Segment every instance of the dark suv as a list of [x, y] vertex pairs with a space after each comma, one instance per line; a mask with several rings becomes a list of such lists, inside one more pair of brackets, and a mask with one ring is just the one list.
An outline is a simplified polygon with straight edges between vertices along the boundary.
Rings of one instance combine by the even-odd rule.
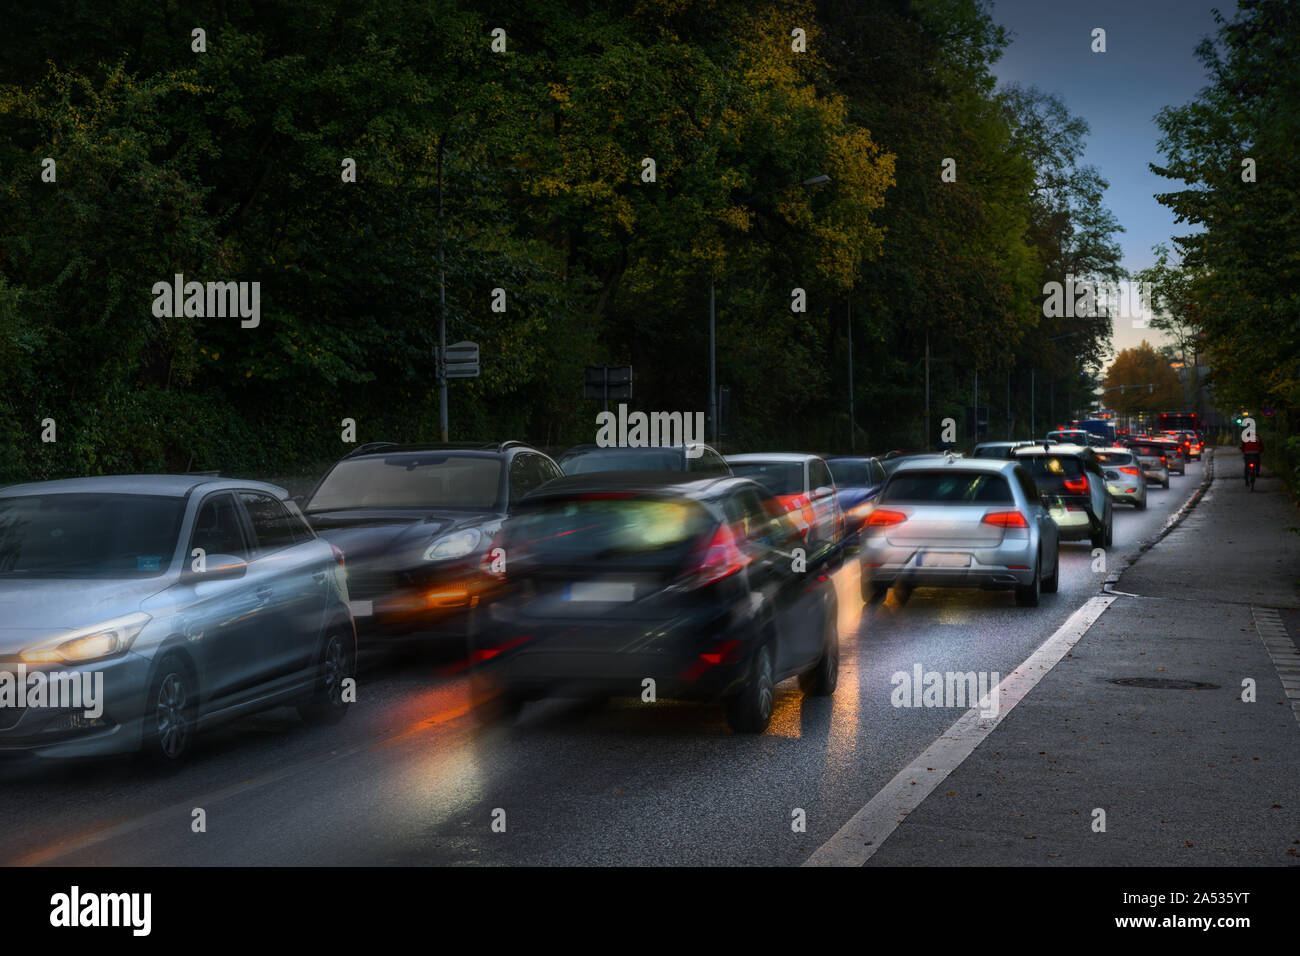
[[791, 557], [801, 538], [784, 510], [763, 486], [747, 478], [608, 472], [565, 478], [530, 494], [506, 522], [504, 541], [511, 557], [509, 593], [490, 607], [490, 623], [476, 640], [474, 659], [488, 664], [478, 677], [496, 691], [496, 713], [514, 713], [529, 699], [544, 696], [644, 696], [650, 686], [658, 697], [723, 699], [733, 730], [760, 733], [772, 717], [776, 683], [798, 674], [805, 693], [828, 696], [834, 689], [839, 666], [835, 588], [824, 563], [811, 556], [805, 566]]
[[1061, 540], [1088, 538], [1094, 548], [1111, 546], [1113, 538], [1113, 507], [1104, 472], [1093, 448], [1076, 445], [1054, 444], [1020, 448], [1015, 450], [1015, 457], [1029, 472], [1058, 527]]
[[495, 444], [405, 445], [378, 442], [360, 446], [335, 464], [301, 505], [315, 531], [344, 552], [352, 611], [360, 641], [414, 634], [443, 634], [466, 638], [472, 633], [475, 608], [492, 597], [504, 579], [505, 556], [496, 550], [503, 519], [525, 494], [562, 475], [553, 459], [520, 442]]

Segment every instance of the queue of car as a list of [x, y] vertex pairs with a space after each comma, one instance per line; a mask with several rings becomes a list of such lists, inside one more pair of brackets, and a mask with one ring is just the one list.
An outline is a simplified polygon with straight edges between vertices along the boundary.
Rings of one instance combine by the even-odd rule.
[[647, 679], [661, 696], [718, 699], [737, 731], [762, 731], [771, 718], [774, 683], [796, 674], [808, 694], [832, 694], [838, 669], [834, 572], [850, 545], [860, 551], [862, 601], [877, 603], [890, 588], [950, 587], [1012, 590], [1019, 605], [1033, 606], [1060, 584], [1060, 542], [1086, 539], [1095, 549], [1112, 545], [1115, 502], [1145, 508], [1150, 484], [1165, 488], [1201, 443], [1195, 434], [1129, 436], [1123, 445], [1098, 445], [1093, 434], [1061, 429], [1038, 441], [982, 442], [970, 454], [901, 451], [856, 457], [784, 453], [723, 455], [706, 445], [645, 448], [575, 447], [554, 458], [523, 442], [421, 445], [365, 443], [336, 462], [308, 494], [293, 498], [275, 484], [193, 475], [104, 477], [25, 484], [0, 490], [0, 671], [104, 677], [103, 707], [92, 716], [75, 707], [0, 707], [0, 755], [85, 756], [140, 750], [172, 764], [189, 753], [196, 732], [233, 717], [289, 702], [310, 722], [336, 722], [353, 699], [358, 647], [407, 641], [454, 640], [490, 684], [505, 714], [547, 694], [605, 696], [643, 693]]

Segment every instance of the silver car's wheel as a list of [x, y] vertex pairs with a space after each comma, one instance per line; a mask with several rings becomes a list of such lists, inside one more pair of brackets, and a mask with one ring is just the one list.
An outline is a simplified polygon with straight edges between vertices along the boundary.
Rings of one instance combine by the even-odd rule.
[[165, 763], [178, 762], [188, 752], [194, 733], [197, 699], [195, 683], [189, 668], [181, 658], [173, 655], [164, 659], [160, 664], [150, 692], [148, 710], [145, 716], [146, 726], [145, 750], [147, 755]]

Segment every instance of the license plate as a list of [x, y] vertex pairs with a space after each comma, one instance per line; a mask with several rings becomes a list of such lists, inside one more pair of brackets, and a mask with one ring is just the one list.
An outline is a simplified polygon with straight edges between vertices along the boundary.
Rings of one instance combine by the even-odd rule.
[[354, 617], [367, 617], [373, 615], [373, 602], [370, 600], [357, 600], [349, 602], [349, 606]]
[[583, 602], [629, 602], [635, 599], [636, 585], [632, 582], [595, 582], [573, 582], [566, 586], [564, 597], [566, 601]]
[[962, 553], [940, 552], [926, 552], [918, 556], [917, 565], [924, 567], [970, 567], [970, 555]]

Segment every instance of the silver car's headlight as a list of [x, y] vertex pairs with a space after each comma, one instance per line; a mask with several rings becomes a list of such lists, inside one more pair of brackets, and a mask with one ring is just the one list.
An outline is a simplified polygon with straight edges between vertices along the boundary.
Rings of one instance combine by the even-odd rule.
[[423, 552], [422, 559], [426, 561], [434, 561], [445, 560], [462, 557], [471, 553], [477, 548], [482, 536], [478, 529], [468, 529], [440, 537]]
[[138, 612], [83, 628], [68, 634], [44, 641], [21, 652], [20, 657], [25, 663], [84, 663], [116, 656], [128, 650], [135, 638], [151, 619], [149, 614]]

